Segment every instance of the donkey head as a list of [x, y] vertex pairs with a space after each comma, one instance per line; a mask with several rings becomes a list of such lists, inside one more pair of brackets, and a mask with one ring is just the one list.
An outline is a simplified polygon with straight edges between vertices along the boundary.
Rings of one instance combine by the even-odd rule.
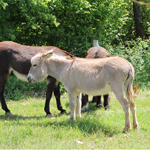
[[48, 75], [47, 72], [47, 67], [45, 63], [45, 60], [51, 57], [53, 53], [53, 50], [51, 50], [45, 53], [40, 53], [31, 58], [31, 67], [28, 74], [27, 78], [30, 83], [40, 82], [45, 80]]
[[86, 58], [104, 58], [109, 56], [109, 54], [107, 50], [105, 48], [101, 47], [94, 47], [90, 48], [87, 52], [87, 54]]

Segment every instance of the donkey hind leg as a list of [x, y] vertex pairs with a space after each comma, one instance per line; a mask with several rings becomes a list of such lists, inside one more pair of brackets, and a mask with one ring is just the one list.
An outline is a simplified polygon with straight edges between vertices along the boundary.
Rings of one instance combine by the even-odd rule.
[[83, 103], [81, 104], [82, 106], [81, 107], [81, 111], [84, 112], [88, 110], [89, 104], [88, 99], [88, 95], [83, 93], [82, 93], [79, 98], [81, 99], [79, 100]]
[[80, 117], [81, 119], [81, 103], [82, 93], [80, 93], [79, 96], [76, 97], [76, 115]]
[[61, 111], [61, 115], [62, 114], [66, 113], [66, 110], [64, 110], [61, 104], [60, 97], [60, 86], [58, 82], [56, 82], [55, 85], [54, 90], [54, 94], [56, 99], [57, 105], [57, 109]]
[[134, 94], [133, 90], [132, 85], [128, 85], [130, 86], [127, 88], [126, 96], [129, 101], [130, 105], [131, 113], [132, 111], [133, 121], [133, 128], [138, 128], [138, 123], [136, 115], [136, 107], [133, 100], [133, 94]]
[[98, 108], [101, 108], [102, 107], [102, 103], [101, 96], [94, 96], [93, 99], [95, 98], [96, 100], [96, 106], [94, 107]]
[[136, 115], [136, 108], [134, 103], [130, 103], [130, 108], [132, 113], [133, 119], [133, 128], [138, 128], [138, 123]]
[[[123, 130], [124, 134], [127, 130], [128, 132], [130, 128], [131, 130], [130, 115], [130, 105], [124, 97], [123, 92], [123, 86], [116, 86], [118, 87], [114, 86], [116, 87], [113, 86], [114, 88], [111, 87], [111, 88], [115, 95], [117, 99], [120, 103], [125, 113], [125, 126]], [[113, 85], [115, 85], [114, 83]]]
[[77, 95], [74, 93], [68, 91], [69, 99], [69, 104], [71, 113], [70, 114], [70, 121], [72, 121], [76, 120], [76, 100], [78, 95]]
[[97, 96], [93, 96], [91, 103], [97, 103]]
[[109, 102], [109, 98], [110, 100], [109, 94], [105, 95], [103, 95], [104, 101], [103, 105], [104, 105], [105, 110], [109, 109], [110, 107]]

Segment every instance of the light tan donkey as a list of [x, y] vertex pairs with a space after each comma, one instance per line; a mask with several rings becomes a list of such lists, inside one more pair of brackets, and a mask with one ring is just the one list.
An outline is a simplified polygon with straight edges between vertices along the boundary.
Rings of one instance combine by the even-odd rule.
[[[28, 77], [28, 81], [32, 83], [43, 81], [48, 75], [54, 76], [57, 80], [62, 82], [66, 89], [68, 93], [71, 112], [70, 116], [70, 120], [76, 120], [76, 116], [81, 117], [81, 101], [79, 97], [81, 92], [86, 94], [93, 95], [102, 95], [107, 94], [112, 91], [122, 106], [125, 113], [125, 126], [123, 130], [124, 132], [129, 130], [131, 128], [130, 117], [130, 108], [132, 113], [133, 119], [133, 128], [137, 128], [138, 124], [136, 116], [136, 108], [133, 99], [133, 90], [132, 86], [134, 77], [134, 69], [132, 65], [125, 59], [120, 57], [110, 57], [103, 59], [99, 58], [97, 59], [73, 58], [66, 56], [59, 56], [52, 50], [45, 53], [41, 53], [34, 56], [31, 60], [32, 65], [29, 72]], [[125, 91], [128, 102], [123, 94], [124, 90]]]

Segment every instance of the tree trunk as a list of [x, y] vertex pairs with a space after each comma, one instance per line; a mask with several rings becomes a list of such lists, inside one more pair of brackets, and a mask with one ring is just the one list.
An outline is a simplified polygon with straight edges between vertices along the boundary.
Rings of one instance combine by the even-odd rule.
[[134, 3], [133, 1], [133, 7], [134, 15], [135, 25], [136, 33], [136, 37], [141, 37], [143, 40], [145, 38], [144, 33], [144, 27], [143, 26], [141, 13], [140, 8], [140, 4]]

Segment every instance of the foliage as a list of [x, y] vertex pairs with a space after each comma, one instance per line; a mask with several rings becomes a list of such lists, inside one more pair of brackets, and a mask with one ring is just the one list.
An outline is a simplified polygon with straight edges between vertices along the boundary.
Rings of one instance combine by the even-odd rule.
[[[93, 39], [97, 39], [101, 42], [105, 42], [105, 45], [109, 43], [114, 44], [123, 41], [134, 39], [134, 20], [132, 4], [130, 0], [80, 0], [68, 0], [64, 1], [56, 0], [24, 0], [1, 0], [0, 7], [0, 11], [1, 13], [0, 18], [0, 41], [9, 40], [15, 41], [22, 44], [31, 45], [54, 45], [70, 52], [75, 50], [75, 55], [81, 56], [84, 54], [80, 51], [76, 51], [79, 48], [83, 46], [87, 49], [90, 47]], [[146, 37], [150, 36], [149, 35], [149, 9], [143, 9], [143, 22], [145, 29]]]
[[144, 84], [149, 87], [150, 75], [150, 39], [143, 41], [140, 39], [136, 39], [138, 40], [129, 41], [123, 42], [125, 43], [120, 43], [115, 47], [107, 45], [106, 49], [112, 54], [114, 55], [123, 57], [129, 61], [133, 66], [135, 70], [135, 82], [138, 82], [140, 86], [141, 85]]
[[[28, 100], [14, 101], [9, 101], [8, 104], [12, 111], [15, 115], [10, 117], [3, 115], [4, 111], [0, 108], [0, 145], [1, 149], [150, 149], [150, 143], [149, 145], [150, 135], [150, 131], [149, 127], [150, 121], [150, 108], [149, 110], [150, 102], [150, 92], [146, 90], [139, 93], [135, 101], [137, 110], [137, 119], [139, 123], [139, 129], [137, 130], [132, 129], [126, 133], [122, 133], [124, 125], [125, 118], [123, 110], [119, 102], [115, 98], [113, 94], [110, 95], [111, 99], [110, 103], [111, 107], [109, 111], [105, 111], [104, 108], [100, 109], [96, 109], [94, 104], [90, 102], [90, 108], [88, 112], [82, 113], [82, 117], [73, 122], [69, 122], [70, 115], [60, 115], [56, 107], [56, 103], [54, 98], [52, 98], [51, 103], [51, 111], [55, 118], [45, 118], [45, 114], [43, 109], [44, 105], [44, 99], [30, 98]], [[62, 105], [70, 114], [68, 95], [64, 94], [62, 98]]]
[[25, 98], [27, 99], [30, 95], [31, 96], [38, 97], [45, 96], [46, 90], [46, 85], [45, 81], [41, 83], [29, 84], [31, 83], [24, 82], [20, 80], [14, 76], [10, 76], [7, 83], [5, 87], [5, 94], [4, 92], [6, 100], [8, 99], [8, 100], [12, 99], [13, 100], [19, 100]]
[[[135, 69], [135, 82], [146, 83], [149, 85], [149, 78], [150, 80], [149, 71], [149, 48], [150, 42], [149, 38], [150, 34], [150, 16], [149, 18], [150, 9], [143, 6], [141, 6], [142, 15], [145, 35], [145, 41], [137, 40], [135, 38], [134, 20], [133, 9], [133, 3], [129, 0], [67, 0], [63, 1], [57, 0], [0, 0], [0, 41], [11, 40], [22, 44], [31, 45], [53, 45], [65, 50], [66, 50], [76, 56], [85, 57], [87, 51], [92, 45], [92, 41], [95, 39], [99, 40], [101, 46], [105, 47], [111, 54], [118, 55], [124, 57], [130, 61], [133, 65]], [[36, 84], [34, 87], [17, 79], [13, 77], [8, 81], [5, 94], [8, 95], [8, 99], [19, 99], [25, 91], [37, 91], [33, 88], [37, 87], [40, 90], [45, 91], [46, 86], [45, 82], [38, 86]], [[65, 91], [61, 84], [61, 92]], [[145, 0], [145, 2], [150, 2], [147, 0]]]

